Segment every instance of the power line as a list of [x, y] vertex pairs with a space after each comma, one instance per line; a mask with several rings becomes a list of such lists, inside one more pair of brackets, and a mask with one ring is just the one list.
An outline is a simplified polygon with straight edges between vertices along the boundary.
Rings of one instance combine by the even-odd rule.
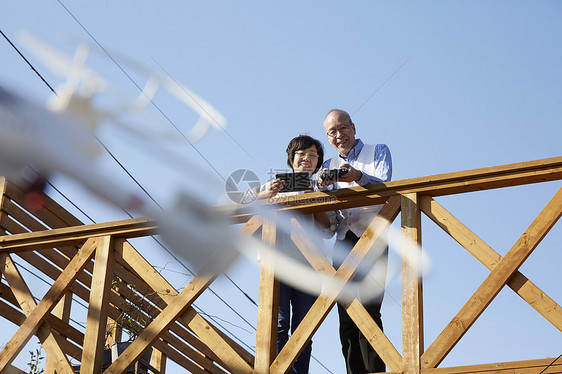
[[[62, 0], [57, 0], [59, 3], [98, 46], [107, 56], [119, 69], [133, 84], [141, 93], [146, 95], [143, 90], [129, 74], [125, 70], [113, 57], [98, 41], [61, 1]], [[158, 111], [179, 133], [187, 142], [199, 155], [217, 174], [220, 178], [226, 182], [226, 180], [218, 170], [214, 166], [190, 140], [186, 136], [179, 128], [161, 109], [154, 101], [153, 99], [147, 96], [151, 103]]]
[[[131, 173], [127, 169], [107, 147], [96, 135], [96, 138], [101, 145], [121, 168], [158, 207], [162, 209], [161, 205], [153, 197]], [[89, 219], [93, 223], [97, 222], [83, 210], [49, 181], [47, 181], [50, 187], [58, 193], [83, 215]], [[57, 92], [52, 87], [33, 66], [17, 48], [6, 36], [2, 31], [2, 35], [7, 39], [10, 44], [26, 62], [30, 66], [53, 93], [58, 96]], [[247, 324], [255, 330], [252, 324], [239, 313], [212, 289], [209, 286], [208, 290], [237, 315]], [[191, 274], [196, 275], [181, 261], [162, 243], [156, 237], [152, 236], [155, 241]], [[245, 292], [229, 277], [225, 274], [228, 280], [233, 283], [238, 290], [250, 301], [257, 306], [257, 303]], [[123, 209], [123, 210], [128, 216], [132, 218], [132, 215]], [[234, 337], [236, 335], [231, 333]], [[176, 127], [179, 132], [180, 130]], [[190, 141], [186, 138], [188, 142]]]
[[9, 43], [13, 48], [23, 59], [29, 66], [40, 78], [54, 94], [56, 92], [55, 91], [43, 77], [34, 67], [27, 59], [11, 41], [0, 29], [0, 32], [2, 35]]
[[412, 54], [381, 84], [360, 106], [351, 114], [351, 116], [355, 115], [360, 109], [386, 85], [409, 61], [414, 55], [415, 54]]
[[562, 353], [555, 359], [538, 374], [540, 374], [544, 373], [547, 369], [553, 365], [556, 361], [562, 357]]
[[[117, 158], [107, 147], [96, 135], [95, 137], [96, 139], [113, 159], [121, 168], [135, 183], [161, 210], [165, 210], [162, 207], [155, 199], [140, 183], [124, 166]], [[132, 216], [128, 215], [132, 218]]]
[[[46, 284], [50, 287], [53, 285], [47, 281], [43, 278], [36, 274], [36, 272], [31, 271], [21, 264], [15, 261], [14, 260], [14, 264], [19, 265], [17, 266], [21, 268], [41, 281]], [[87, 310], [89, 309], [88, 305], [84, 304], [78, 299], [73, 298], [72, 297], [73, 301], [74, 302], [83, 307]], [[69, 320], [84, 328], [86, 327], [84, 324], [69, 317]], [[37, 303], [41, 300], [34, 296], [33, 297]]]
[[[98, 45], [106, 54], [137, 88], [144, 94], [142, 89], [123, 68], [105, 49], [81, 23], [60, 0], [57, 1]], [[205, 161], [224, 181], [225, 179], [221, 174], [199, 150], [194, 145], [176, 125], [160, 108], [151, 98], [150, 101], [154, 106], [182, 136]], [[100, 143], [108, 153], [118, 164], [156, 205], [162, 208], [151, 195], [142, 186], [104, 144], [98, 139]], [[57, 95], [57, 93], [17, 48], [0, 29], [2, 34], [11, 45], [54, 94]], [[62, 196], [86, 217], [95, 223], [95, 221], [59, 190], [53, 184], [48, 182], [50, 186]], [[223, 299], [211, 289], [209, 288], [210, 291], [250, 326], [255, 330], [257, 329], [234, 309]], [[250, 301], [257, 306], [257, 303], [246, 293], [229, 277], [225, 275], [244, 295]], [[194, 274], [185, 265], [169, 252], [163, 244], [153, 237], [160, 245], [191, 273]], [[228, 134], [253, 160], [253, 158], [229, 133]], [[216, 323], [236, 338], [236, 334], [232, 334], [228, 329], [215, 321]], [[317, 360], [313, 355], [312, 358], [325, 368], [328, 372], [332, 372]], [[214, 317], [205, 313], [210, 318], [215, 320]], [[243, 343], [245, 345], [251, 349], [247, 344]]]
[[[80, 26], [108, 57], [137, 88], [141, 93], [145, 93], [143, 90], [125, 70], [101, 44], [60, 0], [56, 0]], [[182, 136], [196, 151], [223, 180], [225, 180], [223, 176], [218, 171], [204, 156], [175, 124], [159, 107], [150, 97], [149, 100], [155, 107]], [[151, 199], [160, 207], [160, 205], [155, 200], [126, 169], [111, 153], [103, 143], [102, 144], [104, 147], [120, 166]], [[169, 251], [165, 245], [153, 237], [159, 245], [163, 248], [190, 273], [193, 275], [195, 274], [181, 261], [173, 254]], [[219, 296], [216, 292], [209, 288], [210, 291], [244, 321], [255, 329], [255, 327], [243, 317]], [[225, 277], [234, 284], [237, 289], [251, 302], [257, 307], [257, 303], [245, 292], [225, 273]]]
[[[201, 109], [204, 110], [207, 115], [212, 118], [217, 125], [221, 127], [222, 131], [224, 131], [231, 139], [234, 142], [254, 161], [258, 161], [232, 136], [228, 130], [224, 127], [215, 119], [208, 112], [205, 108], [198, 103]], [[183, 89], [184, 93], [188, 95], [196, 102], [198, 102], [193, 97], [169, 72], [152, 56], [150, 56], [155, 63], [173, 80]]]

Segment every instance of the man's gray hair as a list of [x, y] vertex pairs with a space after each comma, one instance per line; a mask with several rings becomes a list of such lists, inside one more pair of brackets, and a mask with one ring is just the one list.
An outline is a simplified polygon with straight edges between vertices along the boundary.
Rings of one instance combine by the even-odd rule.
[[334, 113], [338, 113], [344, 116], [348, 123], [352, 125], [352, 121], [350, 115], [346, 111], [339, 109], [334, 108], [336, 109], [332, 109], [326, 114], [325, 118], [327, 118], [330, 114]]

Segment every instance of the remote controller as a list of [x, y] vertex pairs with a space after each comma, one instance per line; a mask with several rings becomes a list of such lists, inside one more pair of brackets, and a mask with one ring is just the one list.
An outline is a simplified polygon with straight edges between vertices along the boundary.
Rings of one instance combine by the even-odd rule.
[[321, 179], [330, 181], [334, 180], [334, 181], [339, 179], [348, 172], [348, 169], [344, 168], [339, 168], [341, 169], [334, 169], [326, 171], [320, 174]]

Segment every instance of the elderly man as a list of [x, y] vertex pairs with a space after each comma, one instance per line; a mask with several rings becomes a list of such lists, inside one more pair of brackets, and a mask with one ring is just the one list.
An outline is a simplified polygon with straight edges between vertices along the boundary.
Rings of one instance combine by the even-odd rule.
[[[323, 164], [318, 179], [319, 186], [329, 189], [336, 189], [390, 181], [392, 172], [392, 166], [390, 150], [386, 145], [382, 144], [371, 145], [363, 143], [356, 135], [356, 128], [348, 113], [342, 110], [334, 109], [327, 114], [324, 121], [324, 126], [329, 142], [338, 152], [338, 156], [327, 160]], [[342, 306], [338, 302], [338, 308], [340, 327], [340, 340], [348, 374], [359, 374], [385, 371], [385, 365]], [[362, 235], [375, 215], [381, 210], [381, 205], [366, 207], [352, 208], [336, 212], [336, 222], [333, 228], [337, 233], [337, 239], [335, 245], [338, 249], [334, 253], [341, 253], [341, 248], [349, 252]], [[365, 307], [376, 323], [382, 328], [382, 323], [380, 311], [383, 293], [375, 301]], [[331, 178], [322, 179], [322, 171], [346, 168], [348, 172], [337, 179]], [[334, 264], [338, 268], [344, 259], [338, 258], [333, 258]], [[385, 279], [387, 274], [382, 274], [381, 279]], [[382, 258], [378, 261], [387, 261]]]

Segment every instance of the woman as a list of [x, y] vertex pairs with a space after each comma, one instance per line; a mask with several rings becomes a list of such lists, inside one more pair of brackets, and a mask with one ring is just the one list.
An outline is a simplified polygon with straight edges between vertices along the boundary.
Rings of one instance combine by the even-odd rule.
[[[282, 283], [281, 282], [279, 294], [279, 306], [277, 340], [277, 351], [281, 350], [288, 340], [289, 332], [293, 333], [315, 301], [316, 297]], [[286, 150], [287, 154], [287, 165], [295, 172], [308, 172], [311, 177], [318, 171], [323, 162], [323, 147], [321, 142], [307, 135], [300, 135], [290, 141]], [[278, 197], [302, 193], [307, 191], [279, 193], [286, 182], [280, 179], [275, 179], [262, 186], [258, 198], [267, 198]], [[308, 374], [312, 345], [312, 340], [305, 348], [289, 372], [295, 374]], [[322, 227], [329, 227], [329, 221], [326, 213], [314, 213], [311, 218]], [[289, 238], [285, 236], [277, 239], [286, 246], [292, 245]], [[305, 262], [304, 257], [296, 248], [294, 252], [299, 254]], [[310, 191], [314, 191], [315, 186], [311, 186]]]

